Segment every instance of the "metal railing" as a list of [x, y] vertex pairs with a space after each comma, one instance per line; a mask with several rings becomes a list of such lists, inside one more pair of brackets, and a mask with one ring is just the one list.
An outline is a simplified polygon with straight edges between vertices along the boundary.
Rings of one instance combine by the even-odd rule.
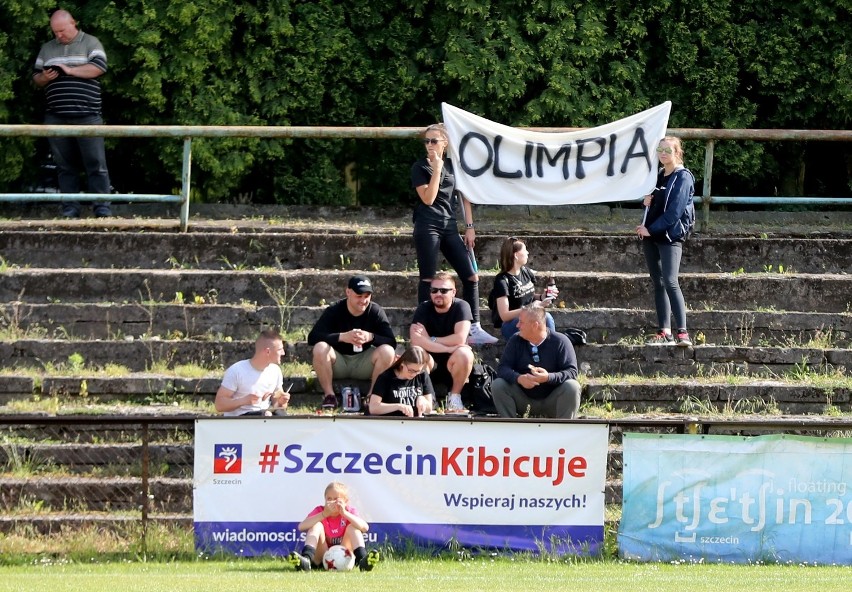
[[[22, 532], [48, 534], [63, 527], [115, 529], [137, 539], [143, 556], [148, 552], [148, 535], [150, 528], [171, 525], [185, 531], [192, 525], [192, 487], [194, 464], [193, 442], [196, 417], [184, 416], [5, 415], [0, 420], [0, 533]], [[819, 416], [718, 418], [681, 416], [664, 418], [641, 417], [616, 419], [534, 420], [570, 424], [605, 423], [609, 430], [606, 497], [609, 504], [621, 504], [622, 461], [621, 448], [622, 434], [631, 431], [690, 434], [718, 433], [748, 435], [767, 433], [803, 433], [826, 438], [847, 436], [852, 426], [850, 418], [828, 418]], [[295, 416], [286, 418], [245, 418], [238, 421], [314, 421], [314, 416]], [[396, 421], [392, 418], [363, 417], [362, 421]], [[526, 421], [482, 418], [470, 421]]]
[[[18, 125], [0, 124], [0, 137], [136, 137], [182, 138], [183, 142], [183, 157], [180, 195], [144, 194], [112, 194], [12, 193], [0, 194], [0, 202], [90, 201], [99, 199], [122, 202], [155, 202], [180, 204], [180, 226], [182, 231], [188, 230], [190, 195], [192, 138], [212, 138], [235, 137], [247, 138], [358, 139], [387, 139], [396, 140], [417, 138], [423, 129], [419, 127], [344, 127], [322, 126], [207, 126], [53, 125]], [[780, 197], [712, 196], [712, 176], [715, 145], [716, 141], [827, 141], [852, 142], [852, 130], [783, 130], [672, 128], [666, 132], [686, 140], [705, 140], [704, 178], [702, 196], [696, 198], [696, 202], [702, 204], [703, 224], [709, 226], [710, 204], [750, 204], [849, 205], [850, 199], [838, 197]], [[525, 128], [545, 132], [578, 131], [585, 128], [539, 128]]]

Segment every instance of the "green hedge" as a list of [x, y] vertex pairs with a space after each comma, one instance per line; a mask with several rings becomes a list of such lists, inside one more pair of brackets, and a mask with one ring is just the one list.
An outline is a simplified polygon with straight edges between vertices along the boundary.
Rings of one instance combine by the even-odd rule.
[[[83, 30], [99, 37], [107, 51], [110, 69], [104, 79], [105, 119], [111, 124], [422, 126], [439, 119], [442, 100], [509, 125], [595, 126], [668, 100], [673, 101], [671, 127], [843, 129], [849, 126], [852, 101], [848, 0], [694, 0], [688, 3], [668, 0], [613, 1], [481, 0], [346, 0], [269, 1], [97, 0], [68, 5]], [[409, 166], [422, 150], [414, 141], [333, 141], [217, 139], [193, 142], [194, 187], [204, 201], [250, 199], [259, 203], [321, 204], [353, 202], [343, 174], [349, 166], [360, 184], [358, 203], [374, 205], [405, 202], [414, 196], [408, 186]], [[717, 193], [768, 194], [776, 188], [820, 194], [849, 194], [849, 173], [842, 164], [852, 151], [843, 144], [800, 146], [726, 142], [718, 145], [713, 187]], [[29, 80], [39, 45], [51, 38], [47, 15], [55, 0], [0, 0], [3, 28], [0, 34], [0, 122], [21, 123], [41, 122], [44, 98]], [[110, 140], [110, 173], [119, 191], [170, 191], [179, 184], [181, 144], [177, 140]], [[2, 139], [0, 185], [5, 191], [31, 184], [45, 141]], [[688, 164], [700, 175], [704, 154], [699, 143], [690, 143]]]

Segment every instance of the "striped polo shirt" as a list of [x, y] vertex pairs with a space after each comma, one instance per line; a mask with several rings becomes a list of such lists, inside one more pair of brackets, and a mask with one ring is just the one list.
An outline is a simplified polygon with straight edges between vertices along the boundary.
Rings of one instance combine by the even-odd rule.
[[[81, 117], [101, 114], [101, 86], [97, 78], [85, 79], [61, 74], [58, 78], [47, 84], [45, 88], [48, 113], [62, 117]], [[91, 64], [106, 72], [107, 62], [105, 51], [97, 38], [79, 31], [77, 36], [67, 45], [60, 43], [55, 39], [43, 45], [34, 65], [34, 71], [37, 73], [50, 66], [61, 64], [72, 67]]]

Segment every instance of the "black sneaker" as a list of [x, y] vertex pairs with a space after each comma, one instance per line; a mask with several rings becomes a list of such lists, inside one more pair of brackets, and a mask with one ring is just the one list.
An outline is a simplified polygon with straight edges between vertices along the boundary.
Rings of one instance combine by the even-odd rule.
[[289, 554], [286, 558], [286, 561], [292, 565], [297, 571], [312, 571], [311, 561], [306, 557], [294, 551]]
[[338, 405], [336, 396], [333, 394], [328, 394], [324, 397], [321, 405], [323, 409], [336, 409]]
[[368, 554], [360, 561], [359, 568], [362, 571], [372, 571], [375, 566], [377, 565], [380, 560], [380, 553], [377, 549], [373, 549], [368, 552]]
[[671, 334], [665, 332], [661, 330], [650, 338], [645, 341], [646, 345], [671, 345], [675, 343], [675, 341]]
[[677, 340], [676, 345], [682, 347], [689, 347], [693, 345], [690, 339], [688, 332], [684, 331], [678, 331], [677, 336]]
[[94, 207], [94, 214], [96, 218], [103, 218], [112, 216], [111, 210], [109, 206], [102, 205]]

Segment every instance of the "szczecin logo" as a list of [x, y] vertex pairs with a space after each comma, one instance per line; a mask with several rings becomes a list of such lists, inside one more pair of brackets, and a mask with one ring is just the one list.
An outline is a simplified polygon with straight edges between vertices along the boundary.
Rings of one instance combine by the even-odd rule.
[[241, 474], [242, 462], [242, 444], [214, 444], [214, 474]]

